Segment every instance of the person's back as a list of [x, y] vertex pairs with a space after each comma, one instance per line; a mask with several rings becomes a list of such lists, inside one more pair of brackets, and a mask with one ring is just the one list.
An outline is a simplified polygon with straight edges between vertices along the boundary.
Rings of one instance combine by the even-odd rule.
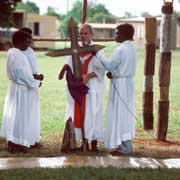
[[28, 47], [27, 50], [23, 51], [22, 51], [25, 56], [26, 56], [29, 63], [31, 67], [32, 72], [33, 74], [37, 74], [38, 73], [38, 69], [36, 61], [36, 57], [35, 57], [33, 49], [30, 47]]
[[128, 41], [125, 41], [118, 46], [116, 50], [117, 52], [116, 57], [119, 64], [119, 66], [115, 69], [113, 71], [113, 77], [131, 77], [135, 75], [136, 67], [136, 50], [134, 46], [131, 41], [127, 40]]

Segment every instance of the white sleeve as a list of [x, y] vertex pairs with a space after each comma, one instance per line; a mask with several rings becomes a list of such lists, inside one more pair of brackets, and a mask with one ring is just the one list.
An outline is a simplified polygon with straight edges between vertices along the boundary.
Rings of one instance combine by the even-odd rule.
[[36, 80], [26, 72], [22, 69], [15, 69], [14, 76], [15, 74], [15, 79], [14, 79], [17, 84], [25, 85], [27, 88], [32, 89], [38, 89], [40, 84], [40, 81], [38, 80]]
[[106, 69], [106, 70], [111, 72], [115, 70], [121, 63], [121, 61], [122, 57], [121, 59], [122, 54], [120, 49], [115, 49], [112, 55], [112, 56], [109, 61], [107, 60], [101, 55], [97, 53], [96, 56], [99, 62], [103, 65], [104, 69]]
[[38, 72], [37, 60], [33, 49], [29, 48], [30, 49], [29, 52], [30, 50], [30, 55], [32, 59], [31, 58], [32, 62], [32, 68], [33, 74], [37, 74]]
[[[105, 70], [102, 64], [98, 61], [96, 56], [94, 56], [93, 63], [93, 68], [94, 66], [93, 71], [97, 76], [100, 80], [104, 79]], [[98, 51], [98, 54], [102, 57], [104, 57], [104, 51], [100, 50], [102, 51]]]

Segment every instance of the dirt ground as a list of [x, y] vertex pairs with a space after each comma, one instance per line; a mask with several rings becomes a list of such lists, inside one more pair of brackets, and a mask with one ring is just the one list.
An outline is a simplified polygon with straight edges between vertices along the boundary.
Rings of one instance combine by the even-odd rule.
[[[180, 141], [171, 141], [161, 142], [154, 139], [135, 139], [133, 142], [134, 147], [134, 151], [128, 156], [139, 157], [143, 157], [162, 158], [180, 158]], [[79, 152], [71, 153], [67, 154], [61, 153], [60, 148], [61, 150], [61, 142], [58, 137], [51, 137], [50, 140], [40, 142], [44, 146], [38, 149], [29, 149], [27, 153], [10, 153], [7, 151], [7, 147], [5, 139], [1, 138], [0, 139], [0, 157], [51, 157], [59, 156], [72, 155], [82, 155], [82, 156], [86, 155], [95, 156], [95, 155], [104, 156], [108, 155], [110, 153], [103, 149], [104, 148], [99, 148], [99, 153], [85, 152]], [[100, 145], [100, 147], [103, 147], [103, 145]]]
[[135, 139], [134, 142], [135, 148], [133, 154], [135, 156], [147, 157], [164, 158], [180, 158], [180, 141], [166, 141], [164, 142], [158, 141], [154, 139]]

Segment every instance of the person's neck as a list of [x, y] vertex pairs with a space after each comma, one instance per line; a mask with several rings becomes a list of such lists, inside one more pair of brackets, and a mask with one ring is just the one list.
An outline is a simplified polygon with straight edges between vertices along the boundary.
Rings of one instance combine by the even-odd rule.
[[91, 41], [84, 41], [86, 42], [82, 42], [83, 46], [89, 46], [91, 43]]

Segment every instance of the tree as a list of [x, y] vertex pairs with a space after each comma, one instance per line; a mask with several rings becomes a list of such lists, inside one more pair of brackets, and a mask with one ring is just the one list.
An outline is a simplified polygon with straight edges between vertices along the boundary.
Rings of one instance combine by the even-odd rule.
[[126, 11], [124, 14], [124, 18], [132, 18], [133, 16], [131, 13]]
[[[174, 10], [173, 12], [173, 16], [178, 17], [180, 17], [180, 11], [178, 11]], [[180, 0], [177, 1], [180, 3]]]
[[[88, 4], [87, 11], [87, 21], [90, 22], [97, 22], [101, 23], [105, 21], [106, 22], [110, 23], [114, 23], [116, 21], [116, 17], [111, 14], [105, 7], [103, 4], [96, 4], [90, 1]], [[82, 11], [82, 2], [78, 0], [74, 2], [73, 7], [67, 14], [64, 19], [61, 23], [60, 27], [60, 31], [63, 32], [65, 38], [68, 34], [67, 31], [67, 23], [69, 19], [71, 16], [74, 17], [75, 21], [79, 24], [80, 22]]]
[[94, 15], [92, 18], [88, 18], [88, 22], [105, 23], [115, 23], [115, 19], [113, 15], [103, 14], [105, 13], [100, 12], [95, 14]]
[[146, 17], [151, 16], [150, 13], [145, 11], [146, 12], [142, 12], [141, 15], [142, 17]]
[[12, 27], [13, 25], [12, 16], [13, 12], [15, 9], [17, 3], [21, 1], [22, 0], [0, 0], [0, 26], [3, 27]]
[[35, 3], [27, 1], [26, 3], [22, 2], [18, 3], [16, 9], [19, 10], [24, 10], [26, 12], [32, 13], [39, 14], [39, 8]]
[[116, 21], [116, 17], [109, 12], [103, 4], [97, 4], [97, 5], [92, 2], [90, 2], [89, 5], [89, 7], [87, 11], [87, 18], [88, 16], [87, 20], [90, 22], [103, 23], [103, 22], [108, 23], [115, 23]]
[[48, 12], [44, 15], [53, 16], [54, 16], [58, 18], [58, 20], [60, 20], [64, 19], [65, 15], [57, 13], [56, 12], [54, 8], [50, 6], [48, 6], [47, 11]]
[[173, 14], [173, 16], [176, 17], [180, 17], [180, 11], [175, 11], [174, 9]]

